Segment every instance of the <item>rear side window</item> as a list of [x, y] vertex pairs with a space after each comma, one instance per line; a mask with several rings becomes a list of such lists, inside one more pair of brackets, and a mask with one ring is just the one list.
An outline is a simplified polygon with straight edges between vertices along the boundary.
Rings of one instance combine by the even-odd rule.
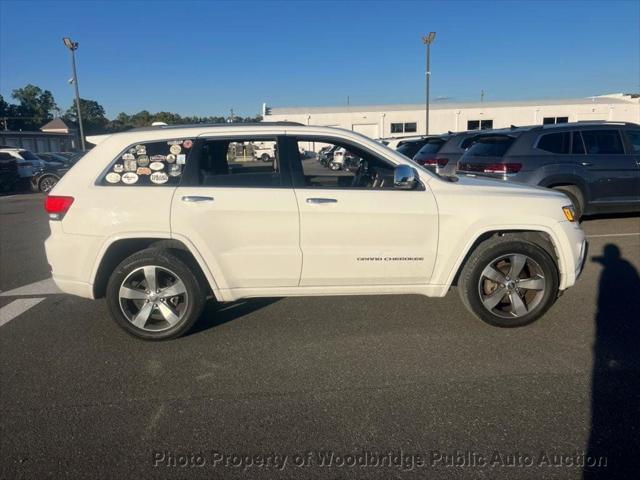
[[200, 153], [199, 168], [200, 184], [206, 186], [249, 187], [281, 187], [281, 179], [276, 138], [244, 138], [242, 139], [217, 139], [204, 142]]
[[640, 153], [640, 130], [628, 130], [626, 133], [631, 143], [633, 150], [636, 154]]
[[624, 150], [620, 135], [617, 130], [584, 130], [582, 133], [587, 154], [624, 154]]
[[175, 186], [179, 184], [187, 160], [193, 145], [193, 139], [174, 139], [152, 142], [135, 144], [128, 147], [116, 160], [101, 180], [101, 185], [110, 185], [123, 186], [134, 185], [157, 186], [164, 185]]
[[467, 152], [469, 156], [488, 157], [499, 157], [503, 156], [512, 144], [514, 139], [508, 136], [494, 136], [492, 137], [486, 137], [478, 139], [477, 142], [472, 145]]
[[558, 133], [553, 133], [542, 135], [538, 141], [537, 148], [555, 154], [566, 154], [570, 153], [570, 148], [571, 136], [570, 132], [560, 132]]

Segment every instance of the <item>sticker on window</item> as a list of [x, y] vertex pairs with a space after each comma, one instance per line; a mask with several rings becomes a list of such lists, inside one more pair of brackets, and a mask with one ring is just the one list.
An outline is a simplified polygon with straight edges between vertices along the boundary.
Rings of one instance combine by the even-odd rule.
[[123, 153], [113, 164], [110, 171], [106, 173], [102, 180], [102, 185], [114, 185], [118, 184], [146, 186], [165, 185], [178, 185], [189, 153], [193, 147], [193, 140], [174, 139], [154, 142], [136, 144], [129, 147]]

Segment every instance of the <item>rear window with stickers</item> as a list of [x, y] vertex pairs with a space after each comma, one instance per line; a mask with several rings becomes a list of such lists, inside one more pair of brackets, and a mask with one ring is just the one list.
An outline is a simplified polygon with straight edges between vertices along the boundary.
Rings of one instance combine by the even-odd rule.
[[136, 144], [131, 146], [121, 154], [112, 165], [102, 179], [101, 184], [122, 186], [133, 185], [148, 185], [152, 186], [161, 185], [175, 186], [179, 184], [190, 152], [193, 145], [193, 139], [175, 139]]

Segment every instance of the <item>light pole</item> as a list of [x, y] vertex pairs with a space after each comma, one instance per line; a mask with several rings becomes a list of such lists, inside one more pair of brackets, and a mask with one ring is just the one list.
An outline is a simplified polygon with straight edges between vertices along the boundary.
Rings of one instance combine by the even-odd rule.
[[64, 37], [63, 40], [64, 45], [69, 49], [71, 53], [72, 63], [72, 75], [73, 73], [72, 81], [74, 85], [75, 91], [75, 100], [77, 112], [77, 117], [79, 126], [81, 145], [82, 151], [86, 150], [80, 104], [80, 99], [77, 75], [76, 68], [75, 56], [75, 52], [78, 48], [79, 44], [78, 42], [73, 42], [69, 37]]
[[425, 135], [429, 135], [429, 92], [430, 74], [431, 76], [430, 67], [430, 45], [434, 40], [437, 32], [431, 32], [427, 35], [422, 37], [422, 41], [426, 47], [426, 93], [425, 106], [426, 110], [425, 115]]

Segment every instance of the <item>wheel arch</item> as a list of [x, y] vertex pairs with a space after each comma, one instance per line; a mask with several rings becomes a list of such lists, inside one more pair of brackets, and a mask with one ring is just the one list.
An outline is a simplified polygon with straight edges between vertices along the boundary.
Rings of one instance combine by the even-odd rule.
[[577, 175], [571, 174], [558, 174], [545, 177], [539, 184], [541, 187], [552, 188], [562, 186], [573, 186], [577, 187], [582, 195], [582, 198], [586, 206], [589, 202], [590, 196], [590, 191], [587, 183], [584, 179]]
[[509, 236], [515, 238], [525, 240], [538, 246], [544, 250], [553, 260], [556, 266], [560, 280], [560, 284], [562, 284], [563, 268], [563, 260], [560, 255], [560, 250], [552, 234], [544, 230], [526, 229], [496, 229], [483, 232], [477, 235], [471, 245], [466, 250], [461, 260], [457, 262], [452, 280], [449, 282], [449, 286], [457, 286], [460, 275], [470, 257], [480, 244], [489, 239], [496, 236], [503, 237]]
[[93, 292], [94, 298], [101, 298], [105, 296], [107, 284], [112, 272], [124, 259], [138, 251], [150, 248], [155, 248], [170, 251], [187, 264], [208, 288], [208, 294], [212, 294], [217, 297], [217, 286], [211, 275], [200, 256], [196, 254], [182, 241], [168, 238], [147, 237], [116, 238], [106, 246], [93, 275]]

